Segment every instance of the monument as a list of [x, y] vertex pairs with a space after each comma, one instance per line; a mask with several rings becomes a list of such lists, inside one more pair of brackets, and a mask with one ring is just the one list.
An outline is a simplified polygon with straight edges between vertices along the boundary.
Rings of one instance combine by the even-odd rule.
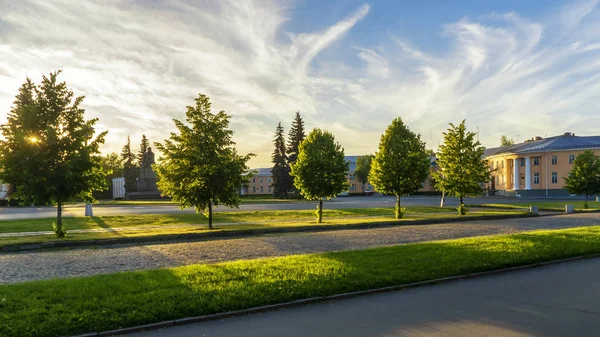
[[141, 162], [140, 169], [137, 181], [137, 191], [135, 192], [127, 193], [127, 199], [157, 199], [161, 198], [161, 194], [157, 188], [157, 174], [153, 171], [152, 166], [155, 162], [155, 156], [150, 147], [148, 149], [144, 155]]

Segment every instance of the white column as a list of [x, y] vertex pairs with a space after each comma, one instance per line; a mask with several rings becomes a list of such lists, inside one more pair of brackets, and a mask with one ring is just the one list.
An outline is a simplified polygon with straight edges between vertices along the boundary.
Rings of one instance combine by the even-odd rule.
[[518, 170], [519, 164], [519, 158], [515, 158], [514, 160], [513, 158], [513, 176], [514, 174], [513, 181], [513, 188], [515, 191], [519, 189], [519, 168]]
[[531, 188], [531, 177], [530, 168], [531, 164], [530, 157], [526, 157], [525, 168], [525, 190], [530, 190]]

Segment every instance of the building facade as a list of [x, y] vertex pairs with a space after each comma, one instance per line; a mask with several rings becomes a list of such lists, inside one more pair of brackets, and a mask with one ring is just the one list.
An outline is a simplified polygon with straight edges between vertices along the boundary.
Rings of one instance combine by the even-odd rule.
[[574, 161], [577, 156], [587, 150], [592, 150], [596, 155], [600, 154], [600, 136], [579, 136], [568, 132], [560, 136], [546, 138], [538, 137], [510, 146], [486, 149], [485, 156], [490, 166], [492, 178], [487, 187], [496, 195], [533, 197], [553, 196], [558, 197], [571, 196], [565, 188], [564, 178], [567, 177], [573, 166]]

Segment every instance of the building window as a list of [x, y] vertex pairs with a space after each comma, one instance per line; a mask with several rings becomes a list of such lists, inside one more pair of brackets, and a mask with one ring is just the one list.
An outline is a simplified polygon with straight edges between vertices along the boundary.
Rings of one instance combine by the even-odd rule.
[[261, 183], [263, 183], [263, 178], [260, 178], [259, 181]]
[[502, 184], [504, 187], [505, 183], [505, 175], [502, 175]]
[[269, 194], [271, 191], [271, 187], [269, 187], [268, 190]]
[[260, 187], [260, 192], [263, 193], [264, 191], [263, 186]]
[[355, 176], [352, 174], [350, 175], [349, 176], [349, 180], [355, 180]]
[[496, 168], [499, 168], [500, 167], [499, 162], [500, 161], [496, 161]]
[[252, 178], [252, 182], [255, 183], [256, 182], [256, 178]]
[[557, 172], [552, 172], [551, 182], [554, 184], [558, 183], [558, 177]]
[[520, 158], [520, 166], [523, 167], [525, 166], [525, 158]]
[[503, 169], [504, 167], [504, 160], [501, 161], [502, 167]]
[[352, 191], [356, 191], [356, 184], [351, 184], [351, 186], [350, 190]]
[[569, 154], [568, 160], [569, 164], [573, 164], [575, 160], [575, 155], [571, 154], [570, 156]]
[[539, 166], [540, 164], [540, 157], [533, 157], [533, 165], [535, 166]]
[[552, 165], [556, 165], [557, 163], [557, 156], [555, 155], [554, 154], [551, 158], [551, 163]]
[[268, 178], [268, 183], [271, 183], [272, 181], [272, 179], [270, 178]]
[[497, 186], [500, 185], [500, 176], [496, 176], [496, 184]]
[[256, 188], [257, 187], [253, 186], [253, 193], [256, 193]]
[[534, 173], [533, 178], [533, 184], [539, 184], [540, 182], [540, 174], [538, 173]]
[[494, 167], [494, 163], [495, 162], [491, 161], [491, 168], [493, 171]]

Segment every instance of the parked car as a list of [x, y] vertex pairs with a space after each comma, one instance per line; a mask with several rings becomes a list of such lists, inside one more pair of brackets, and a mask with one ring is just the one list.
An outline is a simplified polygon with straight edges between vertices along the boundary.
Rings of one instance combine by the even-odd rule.
[[350, 196], [349, 192], [345, 191], [343, 193], [342, 191], [339, 195], [338, 193], [338, 197], [348, 197]]

